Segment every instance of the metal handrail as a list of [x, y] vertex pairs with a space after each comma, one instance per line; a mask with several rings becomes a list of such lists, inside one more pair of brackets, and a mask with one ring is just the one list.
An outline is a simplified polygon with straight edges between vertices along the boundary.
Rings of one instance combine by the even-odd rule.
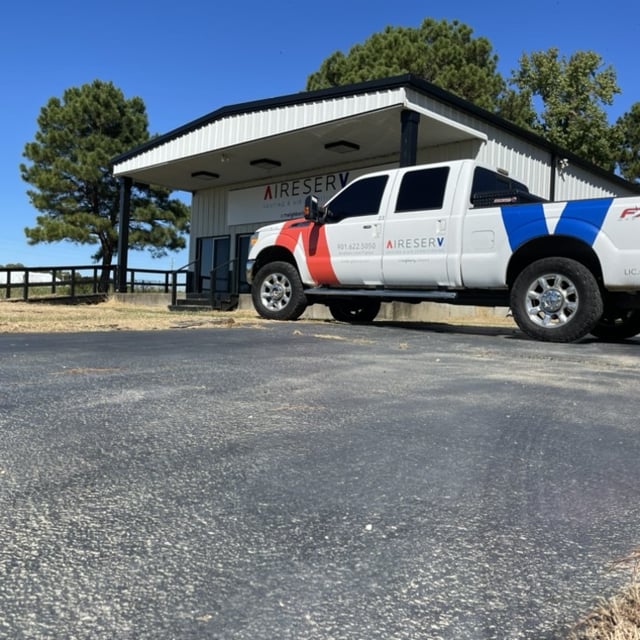
[[171, 301], [171, 305], [174, 306], [177, 304], [178, 278], [178, 274], [182, 272], [186, 272], [187, 269], [193, 265], [196, 265], [198, 261], [195, 260], [190, 262], [179, 268], [172, 271]]
[[[209, 275], [210, 279], [209, 298], [211, 306], [213, 309], [215, 297], [218, 292], [217, 288], [215, 286], [215, 273], [219, 270], [230, 265], [234, 265], [238, 260], [238, 258], [233, 258], [226, 262], [216, 266], [211, 270]], [[235, 265], [232, 273], [232, 285], [230, 295], [237, 295], [237, 280], [235, 272]]]

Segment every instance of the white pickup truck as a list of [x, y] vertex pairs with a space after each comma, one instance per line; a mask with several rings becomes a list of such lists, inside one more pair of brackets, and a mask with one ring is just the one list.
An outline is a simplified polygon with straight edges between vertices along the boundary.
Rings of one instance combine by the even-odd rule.
[[519, 329], [535, 339], [567, 343], [591, 334], [604, 339], [624, 339], [640, 333], [640, 197], [586, 199], [566, 202], [547, 202], [529, 193], [527, 187], [499, 171], [467, 160], [379, 171], [356, 178], [321, 207], [312, 195], [305, 202], [304, 217], [262, 227], [252, 237], [246, 277], [252, 285], [252, 300], [258, 313], [268, 319], [295, 320], [309, 304], [325, 303], [336, 320], [355, 322], [373, 321], [384, 301], [420, 302], [433, 301], [455, 304], [510, 307]]

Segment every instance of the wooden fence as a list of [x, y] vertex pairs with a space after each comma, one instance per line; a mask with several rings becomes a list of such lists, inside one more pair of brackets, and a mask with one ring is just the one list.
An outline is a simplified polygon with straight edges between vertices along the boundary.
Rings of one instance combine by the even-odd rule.
[[[119, 282], [117, 265], [106, 266], [98, 265], [73, 265], [69, 266], [20, 267], [0, 268], [0, 296], [6, 299], [18, 299], [27, 300], [37, 298], [64, 297], [75, 298], [85, 296], [114, 293]], [[141, 269], [127, 268], [126, 292], [138, 292], [171, 293], [173, 305], [177, 297], [178, 291], [186, 292], [190, 264], [175, 270]]]

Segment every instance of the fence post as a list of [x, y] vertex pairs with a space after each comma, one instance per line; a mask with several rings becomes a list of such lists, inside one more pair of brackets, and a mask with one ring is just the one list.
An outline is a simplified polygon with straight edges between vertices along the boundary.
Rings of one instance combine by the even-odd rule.
[[11, 271], [7, 271], [7, 279], [6, 298], [10, 300], [11, 294]]
[[28, 300], [29, 280], [29, 271], [25, 269], [23, 279], [23, 300]]
[[171, 305], [174, 306], [177, 304], [177, 286], [178, 272], [173, 270], [172, 275], [172, 280], [171, 301]]

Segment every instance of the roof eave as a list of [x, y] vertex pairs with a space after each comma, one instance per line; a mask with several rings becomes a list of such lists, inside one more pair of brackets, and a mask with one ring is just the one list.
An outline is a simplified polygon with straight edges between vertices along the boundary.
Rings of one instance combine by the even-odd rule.
[[222, 118], [270, 109], [340, 98], [369, 92], [392, 90], [401, 87], [410, 88], [454, 106], [493, 124], [552, 153], [594, 173], [615, 181], [629, 189], [640, 192], [640, 184], [633, 183], [559, 146], [552, 143], [535, 133], [508, 121], [495, 114], [433, 84], [413, 74], [405, 74], [397, 76], [318, 90], [300, 92], [283, 96], [234, 104], [223, 107], [133, 148], [111, 159], [111, 167], [137, 155], [178, 138]]

